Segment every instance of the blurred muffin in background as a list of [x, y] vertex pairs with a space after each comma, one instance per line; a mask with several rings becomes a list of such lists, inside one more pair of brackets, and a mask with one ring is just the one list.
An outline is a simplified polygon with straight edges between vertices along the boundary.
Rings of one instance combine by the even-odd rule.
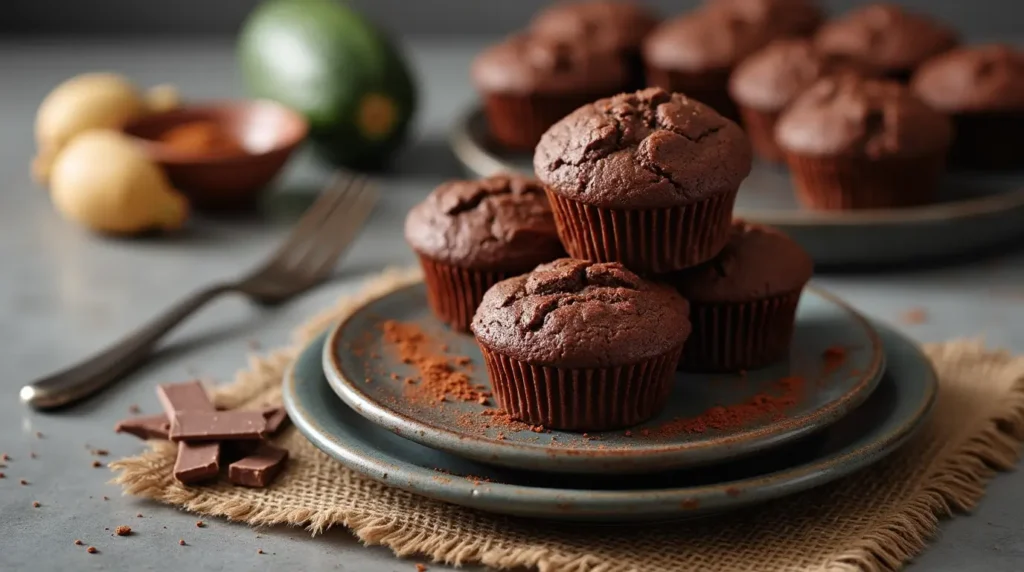
[[1024, 169], [1024, 51], [1005, 45], [993, 44], [955, 49], [929, 60], [918, 69], [912, 80], [912, 90], [930, 106], [949, 115], [953, 119], [956, 135], [950, 155], [951, 164], [956, 167], [972, 169]]
[[873, 72], [867, 66], [846, 58], [825, 54], [815, 48], [811, 40], [804, 38], [786, 38], [777, 40], [748, 57], [735, 70], [730, 77], [729, 90], [730, 95], [737, 105], [745, 128], [757, 155], [766, 160], [776, 162], [783, 162], [783, 153], [775, 141], [774, 127], [779, 115], [796, 97], [817, 80], [828, 75], [839, 73], [857, 73], [870, 76]]
[[644, 84], [641, 50], [643, 39], [657, 26], [658, 18], [654, 13], [634, 2], [605, 0], [559, 2], [537, 13], [530, 24], [530, 31], [534, 34], [555, 39], [585, 43], [594, 50], [619, 54], [626, 58], [631, 74], [628, 90], [639, 89]]
[[801, 0], [713, 0], [702, 8], [662, 24], [644, 41], [643, 52], [648, 85], [684, 94], [707, 104], [726, 117], [739, 120], [738, 111], [728, 92], [729, 77], [733, 70], [742, 60], [775, 39], [811, 33], [820, 19], [820, 12], [811, 3]]
[[927, 59], [951, 49], [957, 45], [958, 39], [953, 29], [927, 16], [909, 11], [899, 6], [885, 3], [875, 3], [850, 12], [838, 19], [824, 24], [815, 36], [816, 45], [826, 53], [845, 56], [862, 61], [872, 67], [881, 70], [886, 76], [899, 81], [908, 81], [916, 68]]
[[562, 40], [530, 34], [519, 34], [487, 49], [477, 56], [471, 67], [472, 81], [482, 95], [491, 135], [500, 145], [513, 150], [532, 150], [548, 127], [584, 104], [624, 90], [629, 82], [629, 71], [624, 59], [589, 48], [585, 43]]
[[931, 108], [912, 93], [908, 87], [895, 81], [864, 78], [851, 74], [822, 78], [796, 98], [780, 117], [776, 126], [776, 139], [792, 172], [797, 197], [805, 207], [822, 210], [875, 209], [903, 207], [927, 204], [934, 199], [952, 137], [951, 123], [945, 115]]

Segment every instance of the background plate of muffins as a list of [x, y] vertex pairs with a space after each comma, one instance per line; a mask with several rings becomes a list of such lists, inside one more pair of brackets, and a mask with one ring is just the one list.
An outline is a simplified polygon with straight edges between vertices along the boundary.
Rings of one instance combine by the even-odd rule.
[[[514, 514], [549, 515], [563, 495], [579, 494], [600, 505], [600, 518], [637, 518], [626, 501], [649, 491], [637, 490], [633, 477], [660, 479], [679, 470], [704, 471], [703, 509], [733, 507], [820, 484], [875, 461], [890, 452], [926, 418], [934, 393], [934, 378], [923, 355], [891, 335], [884, 336], [851, 307], [827, 293], [808, 288], [815, 262], [799, 244], [776, 229], [733, 217], [736, 198], [754, 163], [751, 141], [738, 124], [696, 99], [657, 86], [585, 102], [547, 128], [533, 147], [534, 178], [513, 174], [447, 182], [434, 189], [406, 218], [405, 239], [419, 260], [424, 280], [366, 301], [302, 354], [320, 354], [320, 369], [285, 379], [296, 423], [322, 448], [362, 473], [446, 500]], [[894, 164], [886, 168], [900, 175], [919, 160], [933, 164], [950, 121], [893, 83], [844, 73], [824, 78], [798, 97], [809, 109], [838, 109], [845, 116], [896, 106], [895, 119], [935, 123], [928, 136], [876, 133], [856, 143]], [[465, 492], [447, 476], [416, 485], [426, 461], [443, 470], [451, 460], [472, 470], [502, 467], [503, 482], [489, 503], [485, 488]], [[715, 468], [803, 444], [812, 458], [786, 461], [766, 476], [743, 478], [715, 473]], [[862, 183], [839, 152], [833, 157], [809, 157], [807, 171], [837, 186]], [[853, 427], [855, 449], [825, 450], [811, 444], [873, 401], [872, 416]], [[540, 474], [586, 475], [587, 489], [530, 490]], [[308, 394], [326, 387], [340, 399], [328, 413], [308, 414]], [[816, 138], [797, 128], [795, 135], [834, 150], [849, 145], [847, 131]], [[395, 438], [423, 448], [406, 459], [384, 461]], [[670, 509], [646, 509], [640, 516], [695, 513], [699, 507], [680, 501]], [[353, 416], [372, 427], [352, 444]], [[527, 508], [508, 501], [518, 495], [544, 498]], [[325, 415], [344, 424], [325, 432]], [[850, 190], [859, 202], [875, 198]], [[593, 487], [620, 490], [609, 497]]]
[[1000, 44], [964, 44], [950, 25], [891, 4], [873, 3], [831, 18], [811, 0], [709, 0], [693, 11], [663, 20], [633, 4], [603, 1], [562, 3], [539, 13], [527, 28], [479, 54], [470, 74], [484, 104], [468, 111], [452, 130], [451, 145], [468, 172], [477, 177], [513, 171], [534, 175], [533, 150], [548, 128], [586, 102], [633, 90], [639, 81], [705, 103], [742, 126], [748, 135], [756, 159], [735, 200], [736, 214], [753, 222], [774, 225], [806, 249], [820, 267], [928, 263], [977, 254], [1016, 242], [1024, 229], [1024, 50]]

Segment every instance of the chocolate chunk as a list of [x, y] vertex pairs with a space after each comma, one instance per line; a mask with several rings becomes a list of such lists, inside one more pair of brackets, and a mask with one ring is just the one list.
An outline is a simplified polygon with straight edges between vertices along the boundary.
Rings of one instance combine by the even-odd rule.
[[169, 439], [170, 424], [166, 415], [160, 414], [132, 418], [120, 421], [115, 427], [115, 432], [120, 433], [128, 433], [144, 440], [155, 439], [160, 439], [165, 440]]
[[270, 484], [286, 463], [289, 451], [266, 444], [261, 444], [259, 448], [252, 454], [230, 465], [228, 477], [231, 482], [238, 485], [253, 487], [264, 487]]
[[276, 434], [289, 419], [286, 410], [282, 407], [274, 407], [263, 410], [262, 412], [267, 422], [267, 426], [266, 431], [268, 435]]
[[158, 385], [157, 394], [166, 414], [169, 419], [173, 419], [175, 413], [182, 411], [216, 411], [215, 407], [209, 399], [205, 390], [199, 380], [177, 384], [168, 384]]
[[[185, 484], [203, 481], [215, 477], [219, 471], [220, 444], [216, 443], [193, 444], [182, 442], [179, 446], [176, 460], [173, 471], [176, 479]], [[168, 418], [173, 419], [177, 411], [196, 411], [215, 412], [216, 408], [209, 399], [201, 383], [197, 381], [178, 384], [167, 384], [158, 386], [157, 394]]]
[[220, 412], [180, 411], [175, 414], [171, 427], [170, 437], [172, 441], [213, 441], [258, 439], [263, 437], [267, 430], [267, 420], [261, 411], [228, 411]]
[[219, 469], [219, 461], [220, 445], [216, 443], [194, 443], [180, 442], [178, 452], [173, 471], [175, 479], [184, 484], [189, 484], [206, 480], [217, 476]]

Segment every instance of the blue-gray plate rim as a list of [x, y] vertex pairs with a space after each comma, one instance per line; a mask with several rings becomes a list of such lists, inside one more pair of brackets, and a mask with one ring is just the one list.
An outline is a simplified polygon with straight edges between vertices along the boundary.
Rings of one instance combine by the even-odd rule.
[[[296, 427], [317, 447], [352, 471], [379, 482], [433, 499], [489, 512], [526, 517], [593, 522], [650, 521], [692, 517], [752, 505], [817, 487], [875, 463], [905, 443], [926, 420], [936, 398], [938, 382], [932, 365], [916, 344], [887, 326], [877, 325], [887, 351], [889, 368], [878, 391], [860, 408], [807, 443], [798, 443], [788, 448], [807, 459], [763, 472], [743, 467], [759, 467], [762, 460], [743, 460], [701, 470], [621, 477], [592, 488], [584, 486], [596, 482], [591, 475], [569, 476], [561, 483], [575, 486], [544, 486], [544, 482], [523, 484], [515, 482], [536, 480], [535, 474], [504, 470], [472, 462], [413, 443], [375, 426], [333, 397], [320, 364], [326, 333], [311, 341], [285, 375], [282, 388], [285, 406]], [[672, 486], [689, 476], [722, 473], [730, 477], [693, 486]], [[668, 486], [640, 488], [651, 479]], [[789, 461], [775, 453], [765, 458]]]
[[[400, 381], [389, 380], [384, 372], [375, 372], [353, 355], [352, 341], [368, 333], [368, 315], [407, 321], [402, 309], [412, 307], [420, 320], [431, 323], [446, 344], [461, 347], [477, 363], [481, 362], [479, 351], [471, 337], [450, 332], [426, 310], [425, 285], [416, 283], [371, 299], [332, 329], [323, 351], [323, 367], [331, 387], [346, 404], [371, 421], [399, 435], [425, 445], [482, 462], [529, 470], [564, 472], [638, 473], [711, 464], [765, 450], [805, 437], [830, 425], [868, 398], [884, 372], [884, 352], [876, 331], [862, 316], [837, 297], [819, 288], [809, 286], [801, 302], [791, 356], [785, 363], [739, 376], [716, 376], [680, 375], [677, 384], [689, 384], [689, 391], [677, 386], [665, 411], [647, 423], [631, 428], [632, 437], [625, 437], [623, 430], [592, 434], [584, 441], [577, 434], [555, 431], [539, 435], [530, 431], [466, 426], [458, 420], [478, 418], [485, 408], [472, 404], [445, 403], [443, 407], [406, 399], [390, 386], [406, 387]], [[691, 418], [716, 405], [744, 401], [781, 377], [802, 376], [810, 386], [824, 383], [826, 389], [812, 389], [784, 419], [765, 419], [740, 428], [691, 434], [681, 432], [665, 437], [641, 436], [641, 432], [654, 435], [674, 418]], [[852, 352], [841, 369], [820, 375], [822, 350], [844, 339], [864, 347]], [[819, 333], [817, 318], [824, 316], [840, 320]], [[479, 367], [472, 382], [490, 385], [485, 373]], [[388, 363], [388, 373], [405, 366]], [[746, 393], [733, 394], [732, 386], [742, 387]], [[364, 383], [369, 375], [374, 383]], [[412, 298], [423, 301], [413, 305]]]

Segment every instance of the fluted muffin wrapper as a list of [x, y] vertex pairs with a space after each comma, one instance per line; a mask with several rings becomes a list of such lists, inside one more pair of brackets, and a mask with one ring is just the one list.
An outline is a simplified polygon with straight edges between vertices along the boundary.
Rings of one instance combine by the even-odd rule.
[[542, 135], [555, 123], [579, 107], [603, 97], [614, 95], [619, 89], [612, 89], [607, 92], [576, 94], [516, 94], [492, 93], [484, 95], [484, 109], [491, 136], [496, 143], [508, 150], [533, 152]]
[[744, 129], [751, 143], [755, 155], [764, 160], [776, 163], [784, 163], [784, 153], [777, 143], [775, 137], [775, 125], [780, 115], [779, 111], [766, 111], [748, 107], [740, 106], [739, 111]]
[[729, 78], [731, 70], [721, 70], [713, 69], [704, 71], [692, 72], [665, 69], [647, 65], [646, 71], [647, 83], [648, 87], [661, 87], [667, 91], [681, 93], [692, 99], [699, 101], [713, 108], [720, 114], [734, 121], [740, 121], [739, 112], [736, 104], [729, 94], [728, 88]]
[[786, 152], [786, 161], [790, 169], [797, 198], [805, 207], [816, 210], [847, 210], [895, 208], [917, 206], [933, 202], [937, 194], [939, 182], [944, 171], [946, 148], [926, 155], [911, 157], [890, 157], [874, 159], [856, 155], [820, 157]]
[[672, 272], [694, 266], [714, 258], [729, 240], [733, 208], [738, 191], [720, 193], [693, 203], [673, 207], [646, 209], [622, 209], [597, 207], [566, 198], [546, 188], [553, 211], [559, 236], [568, 253], [574, 258], [603, 262], [619, 262], [636, 272], [655, 274]]
[[419, 254], [419, 259], [423, 272], [429, 306], [436, 316], [456, 331], [468, 332], [474, 315], [486, 291], [495, 284], [514, 275], [504, 272], [478, 270], [463, 268], [437, 261]]
[[793, 333], [797, 308], [803, 288], [786, 294], [759, 300], [739, 303], [722, 303], [706, 304], [690, 301], [690, 318], [692, 330], [686, 342], [679, 366], [682, 370], [696, 372], [731, 372], [760, 368], [782, 360], [788, 352]]
[[533, 364], [511, 357], [489, 348], [478, 340], [498, 404], [513, 418], [528, 424], [569, 431], [599, 431], [623, 428], [641, 423], [653, 417], [663, 409], [673, 388], [675, 370], [682, 348], [677, 348], [640, 363], [602, 368], [562, 368]]
[[1024, 168], [1024, 111], [1016, 112], [1015, 111], [984, 113], [963, 113], [953, 115], [955, 136], [950, 154], [950, 166], [955, 169], [978, 170], [1003, 170]]

